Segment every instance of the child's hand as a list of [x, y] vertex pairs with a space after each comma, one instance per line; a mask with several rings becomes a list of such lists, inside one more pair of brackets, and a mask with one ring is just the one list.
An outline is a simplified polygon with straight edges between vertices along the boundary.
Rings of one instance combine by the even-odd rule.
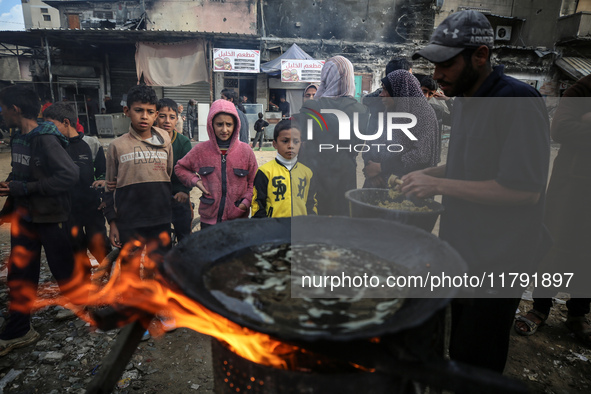
[[112, 246], [119, 248], [122, 246], [118, 229], [116, 224], [113, 220], [110, 224], [110, 226], [109, 239]]
[[178, 192], [174, 197], [175, 200], [180, 203], [185, 203], [189, 199], [189, 195], [183, 192]]
[[109, 191], [114, 191], [116, 188], [117, 183], [117, 179], [116, 178], [112, 181], [106, 181], [106, 190]]
[[208, 195], [210, 194], [208, 190], [203, 186], [203, 184], [202, 180], [197, 181], [197, 182], [195, 186], [201, 190], [203, 194]]
[[95, 189], [101, 189], [105, 187], [106, 180], [97, 180], [93, 182], [92, 187]]

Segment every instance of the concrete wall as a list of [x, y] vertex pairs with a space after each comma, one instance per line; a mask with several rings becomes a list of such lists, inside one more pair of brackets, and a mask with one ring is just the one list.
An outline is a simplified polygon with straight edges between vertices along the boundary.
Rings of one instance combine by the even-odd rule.
[[283, 37], [313, 39], [331, 39], [367, 42], [400, 43], [410, 40], [417, 40], [428, 39], [432, 29], [434, 12], [432, 8], [433, 0], [271, 0], [266, 0], [263, 6], [263, 16], [265, 28], [265, 35], [272, 35], [278, 37]]
[[[68, 28], [68, 14], [74, 14], [79, 16], [79, 21], [82, 29], [89, 28], [109, 27], [116, 28], [120, 28], [127, 20], [140, 18], [142, 14], [142, 10], [140, 4], [136, 2], [126, 2], [119, 4], [115, 3], [103, 2], [71, 3], [64, 1], [64, 5], [60, 4], [59, 9], [61, 28]], [[111, 17], [105, 18], [103, 15], [108, 15]], [[103, 25], [107, 23], [110, 25]]]
[[256, 0], [236, 0], [228, 1], [197, 0], [193, 1], [170, 2], [166, 1], [146, 1], [146, 11], [151, 22], [147, 29], [165, 30], [214, 32], [246, 34], [257, 34], [257, 13]]
[[32, 77], [30, 71], [30, 60], [28, 57], [20, 56], [0, 56], [0, 81], [32, 81]]
[[[58, 10], [47, 5], [40, 0], [30, 0], [27, 2], [22, 2], [22, 6], [25, 29], [38, 28], [60, 28], [60, 18]], [[50, 21], [45, 21], [44, 16], [45, 15], [49, 16]], [[47, 9], [47, 13], [41, 11]]]
[[553, 48], [556, 40], [556, 23], [561, 14], [561, 2], [554, 0], [537, 0], [534, 2], [527, 0], [515, 0], [514, 16], [526, 19], [526, 21], [522, 27], [521, 36], [523, 44], [518, 43], [518, 45], [531, 46], [543, 46], [549, 48]]
[[268, 99], [267, 95], [268, 91], [267, 89], [268, 83], [268, 79], [267, 74], [261, 73], [257, 75], [256, 90], [256, 102], [262, 104], [265, 109], [268, 108]]
[[484, 2], [479, 0], [445, 0], [443, 5], [440, 11], [435, 18], [435, 26], [437, 26], [448, 16], [452, 13], [459, 11], [467, 7], [471, 9], [479, 10], [486, 13], [487, 12], [493, 14], [507, 16], [512, 16], [512, 10], [513, 4], [519, 2], [519, 0], [492, 0]]
[[337, 55], [344, 56], [353, 62], [355, 73], [372, 74], [372, 90], [379, 87], [386, 63], [393, 57], [410, 57], [415, 50], [426, 43], [432, 33], [435, 13], [433, 0], [276, 0], [268, 0], [263, 2], [261, 18], [264, 28], [262, 51], [263, 61], [271, 60], [282, 53], [295, 43], [315, 59], [325, 59]]
[[558, 41], [569, 39], [573, 39], [581, 37], [588, 37], [591, 33], [591, 12], [578, 12], [578, 13], [565, 16], [560, 18], [557, 24], [557, 31], [556, 36]]
[[576, 12], [585, 12], [583, 11], [591, 12], [591, 0], [579, 0], [577, 5]]
[[[480, 10], [486, 13], [511, 17], [521, 18], [525, 20], [518, 32], [518, 36], [512, 42], [513, 45], [524, 46], [541, 46], [549, 48], [553, 47], [555, 42], [556, 28], [556, 22], [559, 16], [564, 12], [568, 12], [572, 7], [572, 0], [556, 1], [558, 0], [492, 0], [484, 2], [477, 0], [446, 0], [435, 19], [435, 26], [437, 26], [449, 15], [467, 7], [471, 9]], [[507, 44], [502, 41], [497, 44]]]
[[214, 86], [213, 101], [215, 101], [221, 98], [221, 92], [223, 89], [224, 83], [224, 74], [226, 73], [220, 72], [216, 72], [212, 74], [214, 78], [213, 84]]

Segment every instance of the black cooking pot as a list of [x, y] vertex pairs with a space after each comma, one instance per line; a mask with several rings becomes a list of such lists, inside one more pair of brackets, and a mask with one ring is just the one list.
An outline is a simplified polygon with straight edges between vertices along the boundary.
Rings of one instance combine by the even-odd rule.
[[399, 203], [407, 198], [403, 195], [398, 197], [393, 200], [389, 198], [389, 189], [381, 189], [369, 188], [367, 189], [357, 189], [346, 192], [345, 197], [349, 200], [351, 217], [364, 218], [378, 218], [388, 220], [392, 220], [401, 223], [416, 226], [428, 232], [432, 231], [439, 216], [444, 210], [443, 205], [431, 199], [410, 199], [418, 207], [427, 207], [431, 210], [428, 212], [415, 212], [404, 210], [399, 210], [379, 207], [378, 204], [384, 201], [390, 201]]
[[[466, 271], [466, 265], [457, 252], [446, 243], [434, 236], [416, 228], [389, 221], [340, 217], [302, 216], [293, 218], [242, 219], [224, 222], [192, 234], [167, 254], [161, 267], [164, 277], [185, 294], [211, 310], [239, 324], [284, 340], [305, 341], [327, 340], [332, 341], [344, 341], [369, 338], [395, 332], [416, 326], [424, 322], [438, 310], [446, 305], [456, 292], [453, 288], [439, 288], [427, 293], [424, 289], [412, 289], [401, 308], [381, 324], [371, 325], [359, 330], [342, 331], [332, 327], [302, 331], [254, 319], [245, 311], [242, 315], [233, 300], [221, 300], [210, 292], [204, 279], [213, 267], [228, 260], [229, 256], [239, 255], [241, 251], [264, 244], [280, 245], [293, 242], [334, 245], [371, 253], [380, 258], [404, 267], [407, 274], [426, 276], [428, 272], [444, 272], [448, 275], [460, 275]], [[234, 279], [230, 273], [227, 280]], [[429, 296], [433, 298], [415, 298]]]

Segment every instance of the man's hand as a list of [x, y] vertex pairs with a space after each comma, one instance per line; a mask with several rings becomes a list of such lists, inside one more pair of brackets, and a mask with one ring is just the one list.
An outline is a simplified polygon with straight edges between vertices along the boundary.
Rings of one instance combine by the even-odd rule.
[[446, 96], [444, 93], [437, 91], [436, 91], [433, 96], [435, 98], [441, 100], [446, 100], [444, 101], [450, 100], [450, 97]]
[[401, 179], [403, 183], [400, 189], [406, 196], [414, 196], [418, 198], [427, 198], [438, 194], [442, 194], [438, 190], [441, 179], [431, 176], [425, 174], [424, 170], [420, 170], [418, 171], [412, 172], [402, 177]]
[[116, 224], [114, 220], [110, 223], [110, 227], [109, 238], [110, 242], [113, 247], [121, 248], [122, 246], [118, 229]]
[[502, 206], [508, 206], [529, 205], [536, 204], [539, 200], [540, 196], [540, 192], [531, 192], [511, 189], [500, 184], [495, 180], [476, 181], [472, 181], [442, 178], [437, 176], [442, 174], [443, 166], [426, 169], [410, 173], [402, 177], [403, 183], [401, 190], [404, 194], [408, 196], [412, 195], [418, 198], [427, 198], [436, 195], [443, 195], [457, 198], [479, 204]]
[[365, 166], [363, 170], [363, 172], [366, 178], [372, 178], [379, 175], [381, 172], [381, 164], [370, 160]]
[[175, 200], [180, 203], [186, 203], [188, 200], [189, 199], [189, 195], [186, 193], [182, 192], [178, 192], [174, 197]]

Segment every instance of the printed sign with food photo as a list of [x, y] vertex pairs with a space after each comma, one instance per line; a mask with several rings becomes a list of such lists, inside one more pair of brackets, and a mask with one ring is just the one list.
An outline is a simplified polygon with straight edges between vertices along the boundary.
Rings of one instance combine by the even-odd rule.
[[319, 82], [322, 68], [324, 64], [324, 61], [318, 60], [282, 60], [281, 65], [281, 82]]
[[282, 73], [282, 82], [290, 81], [291, 79], [291, 70], [283, 70]]
[[213, 60], [213, 69], [217, 72], [231, 72], [258, 73], [260, 68], [260, 51], [256, 50], [230, 49], [214, 49]]

